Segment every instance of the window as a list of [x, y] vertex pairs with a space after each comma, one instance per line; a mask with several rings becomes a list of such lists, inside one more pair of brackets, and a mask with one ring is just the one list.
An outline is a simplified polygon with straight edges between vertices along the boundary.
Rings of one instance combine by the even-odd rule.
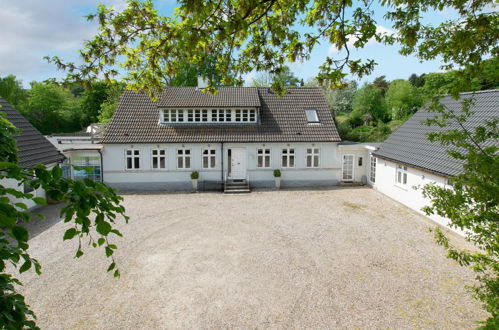
[[293, 148], [284, 148], [286, 149], [282, 149], [282, 167], [285, 168], [293, 168], [295, 165], [295, 152]]
[[308, 167], [319, 167], [319, 148], [307, 148], [306, 165]]
[[225, 121], [227, 122], [231, 122], [232, 120], [232, 111], [230, 110], [226, 110], [224, 111], [225, 113]]
[[71, 158], [71, 163], [77, 167], [73, 169], [73, 178], [76, 180], [81, 180], [87, 178], [91, 179], [98, 182], [101, 180], [101, 165], [99, 156], [75, 156]]
[[216, 167], [216, 150], [214, 149], [203, 149], [202, 156], [203, 168], [208, 169], [212, 168], [211, 169]]
[[257, 167], [260, 168], [269, 168], [270, 166], [271, 153], [271, 149], [269, 148], [265, 149], [257, 149]]
[[314, 109], [306, 109], [305, 112], [308, 123], [319, 123], [318, 114], [317, 116], [317, 111]]
[[254, 122], [256, 121], [255, 117], [256, 119], [256, 114], [255, 110], [249, 110], [249, 120], [250, 122]]
[[195, 118], [195, 122], [200, 122], [201, 120], [201, 110], [195, 110], [194, 112]]
[[208, 110], [202, 110], [202, 120], [203, 122], [207, 122], [208, 120]]
[[363, 164], [363, 157], [359, 157], [358, 160], [358, 166], [362, 166]]
[[140, 151], [136, 149], [127, 149], [126, 152], [126, 169], [139, 169], [140, 167]]
[[397, 167], [396, 176], [396, 183], [402, 185], [406, 185], [407, 183], [407, 167], [402, 165], [398, 165]]
[[152, 152], [152, 168], [155, 169], [165, 169], [166, 167], [166, 150], [162, 149], [153, 149]]
[[369, 180], [374, 183], [375, 182], [376, 172], [376, 168], [377, 158], [371, 155], [370, 158], [370, 175]]
[[188, 110], [187, 113], [187, 118], [188, 120], [186, 121], [190, 122], [193, 122], [194, 120], [194, 110]]
[[178, 149], [177, 152], [177, 168], [182, 169], [189, 169], [191, 166], [191, 150], [189, 149]]
[[235, 110], [235, 120], [236, 122], [240, 122], [241, 120], [241, 116], [242, 110], [238, 109], [239, 110]]
[[246, 110], [242, 110], [242, 120], [243, 122], [247, 122], [248, 120], [248, 110], [244, 109]]

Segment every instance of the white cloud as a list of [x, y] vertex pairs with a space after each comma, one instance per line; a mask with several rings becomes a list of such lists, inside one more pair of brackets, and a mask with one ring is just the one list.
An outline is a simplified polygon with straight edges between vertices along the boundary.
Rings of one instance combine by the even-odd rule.
[[[386, 35], [390, 35], [395, 34], [395, 31], [377, 24], [376, 29], [376, 33], [379, 34]], [[357, 40], [358, 38], [354, 36], [350, 36], [348, 42], [347, 40], [347, 45], [349, 49], [355, 48], [354, 44]], [[331, 55], [339, 52], [338, 48], [335, 45], [331, 45], [328, 50], [328, 54]], [[369, 39], [366, 45], [367, 46], [371, 45], [380, 44], [379, 43], [374, 37], [370, 39]]]
[[91, 0], [52, 0], [48, 1], [32, 0], [3, 0], [0, 15], [0, 75], [13, 74], [26, 79], [44, 79], [53, 76], [54, 66], [45, 62], [42, 57], [56, 55], [73, 60], [77, 58], [77, 50], [83, 46], [83, 40], [91, 38], [96, 31], [97, 27], [95, 22], [87, 22], [83, 16], [95, 11], [99, 2], [116, 5], [117, 9], [122, 8], [124, 1], [120, 0], [109, 0], [105, 1]]

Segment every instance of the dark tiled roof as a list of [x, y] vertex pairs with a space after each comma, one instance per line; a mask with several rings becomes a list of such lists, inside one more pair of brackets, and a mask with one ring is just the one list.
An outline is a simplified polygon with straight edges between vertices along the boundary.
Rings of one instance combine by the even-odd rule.
[[[334, 122], [321, 90], [317, 88], [289, 88], [287, 94], [282, 98], [273, 93], [266, 88], [246, 88], [257, 93], [260, 105], [261, 123], [257, 124], [204, 124], [182, 125], [158, 125], [159, 117], [159, 110], [156, 103], [152, 102], [146, 95], [128, 91], [123, 94], [116, 112], [104, 135], [102, 143], [150, 143], [217, 142], [332, 142], [340, 141]], [[305, 113], [304, 108], [316, 108], [320, 124], [308, 124]], [[233, 90], [235, 95], [240, 95], [242, 87], [224, 88], [226, 94]], [[226, 106], [234, 106], [226, 102]]]
[[170, 87], [165, 89], [159, 97], [158, 106], [163, 107], [260, 107], [260, 100], [258, 96], [258, 92], [256, 87], [218, 87], [218, 91], [217, 94], [212, 94], [202, 91], [195, 87]]
[[0, 112], [6, 113], [6, 118], [16, 127], [21, 130], [21, 134], [16, 136], [15, 137], [19, 151], [19, 165], [25, 168], [29, 168], [39, 164], [48, 164], [62, 161], [64, 157], [57, 149], [18, 112], [3, 99], [0, 96]]
[[[449, 148], [443, 146], [438, 142], [431, 142], [426, 139], [427, 133], [452, 129], [459, 129], [456, 123], [443, 128], [439, 128], [435, 126], [427, 126], [421, 123], [426, 119], [434, 118], [437, 114], [422, 109], [415, 114], [385, 141], [374, 155], [386, 159], [392, 160], [435, 173], [450, 176], [456, 175], [462, 172], [463, 166], [463, 162], [457, 160], [449, 156], [446, 150]], [[472, 114], [465, 123], [466, 129], [472, 129], [499, 115], [499, 90], [480, 91], [474, 94], [470, 93], [464, 93], [460, 95], [462, 99], [473, 97], [475, 102], [471, 107]], [[440, 102], [448, 108], [453, 110], [457, 113], [462, 112], [462, 100], [455, 100], [450, 97], [444, 97]], [[489, 141], [485, 144], [497, 143], [497, 141]]]

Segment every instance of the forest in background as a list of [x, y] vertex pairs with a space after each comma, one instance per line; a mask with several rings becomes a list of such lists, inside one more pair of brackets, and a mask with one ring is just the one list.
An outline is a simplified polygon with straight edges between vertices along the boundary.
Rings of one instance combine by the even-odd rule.
[[[377, 77], [371, 82], [359, 86], [357, 82], [351, 81], [344, 89], [324, 90], [324, 95], [335, 119], [340, 136], [344, 140], [367, 142], [379, 142], [384, 140], [426, 103], [431, 95], [448, 93], [452, 83], [459, 71], [451, 71], [443, 73], [413, 74], [407, 79], [386, 80], [385, 76]], [[115, 111], [119, 98], [125, 87], [124, 83], [108, 83], [104, 81], [97, 81], [87, 88], [80, 85], [59, 83], [54, 80], [30, 83], [30, 89], [23, 88], [22, 82], [12, 75], [0, 77], [0, 95], [16, 108], [41, 132], [46, 135], [57, 133], [69, 133], [82, 130], [91, 123], [108, 122]], [[285, 86], [320, 86], [314, 79], [305, 82], [295, 76], [289, 68], [282, 73], [274, 76], [260, 72], [250, 85], [259, 87], [270, 86], [273, 80], [281, 80]], [[486, 69], [480, 78], [473, 82], [473, 90], [484, 90], [498, 88], [497, 75], [499, 71], [499, 61], [495, 58], [486, 61]], [[186, 63], [176, 76], [165, 80], [165, 85], [174, 86], [196, 86], [199, 69]]]

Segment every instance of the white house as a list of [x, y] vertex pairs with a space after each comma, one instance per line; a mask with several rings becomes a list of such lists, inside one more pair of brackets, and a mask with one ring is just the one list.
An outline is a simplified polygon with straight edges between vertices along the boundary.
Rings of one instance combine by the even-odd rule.
[[[20, 134], [15, 136], [19, 153], [18, 160], [19, 165], [24, 168], [30, 168], [41, 163], [49, 168], [57, 165], [64, 160], [64, 156], [39, 132], [18, 112], [7, 102], [0, 97], [0, 112], [4, 112], [7, 119], [17, 128], [21, 130]], [[20, 183], [15, 180], [9, 179], [2, 179], [0, 184], [7, 188], [13, 188], [26, 193], [31, 193], [37, 197], [45, 198], [45, 191], [41, 188], [35, 190], [27, 184]], [[36, 204], [30, 200], [20, 200], [11, 195], [10, 199], [15, 203], [22, 202], [30, 208], [34, 207]]]
[[[423, 123], [426, 119], [434, 118], [436, 114], [422, 109], [414, 115], [373, 152], [370, 159], [369, 182], [374, 188], [395, 200], [421, 213], [421, 208], [431, 202], [423, 197], [420, 187], [432, 183], [449, 187], [449, 178], [462, 172], [464, 163], [449, 156], [447, 149], [438, 142], [429, 142], [426, 134], [437, 130], [460, 129], [455, 122], [450, 122], [449, 126], [442, 128], [428, 126]], [[446, 108], [459, 114], [462, 110], [462, 99], [474, 98], [471, 107], [472, 114], [464, 124], [465, 128], [472, 130], [486, 121], [499, 116], [499, 89], [472, 93], [461, 93], [461, 99], [455, 100], [450, 97], [443, 98], [441, 102]], [[443, 225], [448, 225], [448, 220], [434, 214], [431, 219]], [[490, 141], [487, 143], [497, 143], [497, 141]]]
[[[199, 170], [200, 189], [218, 188], [242, 182], [252, 187], [274, 187], [273, 170], [280, 169], [282, 173], [282, 183], [283, 187], [334, 185], [343, 180], [352, 181], [365, 175], [366, 161], [360, 167], [349, 158], [343, 163], [339, 145], [340, 140], [331, 113], [319, 88], [289, 88], [285, 97], [280, 97], [268, 88], [242, 87], [220, 87], [214, 96], [194, 87], [167, 87], [156, 102], [143, 94], [127, 91], [123, 95], [115, 114], [103, 136], [103, 181], [111, 186], [128, 189], [190, 189], [190, 173]], [[356, 172], [355, 178], [348, 174]]]

